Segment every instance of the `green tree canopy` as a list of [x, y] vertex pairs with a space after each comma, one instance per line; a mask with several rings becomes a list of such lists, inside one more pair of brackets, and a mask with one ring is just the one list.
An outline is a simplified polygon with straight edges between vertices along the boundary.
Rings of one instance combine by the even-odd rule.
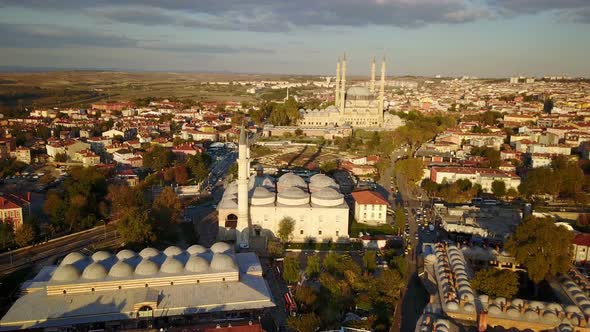
[[307, 277], [312, 278], [317, 278], [319, 275], [321, 271], [320, 263], [320, 259], [318, 255], [311, 255], [307, 257], [306, 273]]
[[509, 299], [513, 297], [518, 291], [519, 286], [518, 277], [516, 273], [509, 270], [503, 270], [491, 268], [478, 271], [471, 283], [473, 288], [482, 293], [495, 297], [504, 297]]
[[549, 276], [553, 276], [559, 273], [566, 272], [569, 268], [572, 258], [572, 247], [573, 233], [569, 231], [563, 226], [557, 226], [552, 218], [545, 218], [529, 217], [522, 222], [508, 240], [505, 247], [508, 252], [515, 257], [517, 262], [524, 265], [531, 280], [537, 284]]
[[496, 197], [501, 198], [505, 196], [507, 192], [505, 182], [503, 181], [498, 180], [494, 180], [491, 186], [492, 192]]
[[363, 269], [366, 274], [372, 274], [376, 269], [376, 255], [375, 251], [366, 251], [364, 255], [363, 256]]
[[16, 231], [14, 237], [16, 244], [20, 247], [24, 247], [30, 244], [31, 244], [35, 237], [35, 233], [32, 225], [28, 223], [23, 223]]
[[150, 217], [148, 211], [137, 208], [133, 208], [117, 222], [117, 230], [122, 239], [127, 243], [134, 244], [138, 244], [147, 243], [155, 240], [156, 236], [154, 232], [153, 222]]
[[317, 331], [320, 326], [321, 322], [320, 318], [314, 313], [309, 313], [296, 317], [289, 317], [287, 320], [287, 325], [291, 331], [304, 332], [313, 332]]
[[400, 160], [395, 163], [395, 172], [398, 174], [402, 174], [409, 183], [415, 183], [422, 179], [423, 175], [423, 160], [416, 158], [410, 158], [406, 159]]
[[173, 164], [175, 158], [174, 154], [170, 149], [163, 147], [159, 145], [152, 145], [143, 155], [143, 160], [144, 166], [150, 168], [155, 171], [158, 171], [170, 166]]
[[292, 218], [288, 217], [285, 217], [280, 220], [279, 224], [279, 228], [277, 234], [280, 240], [284, 243], [288, 242], [290, 239], [294, 230], [295, 222], [296, 221]]
[[288, 284], [292, 284], [298, 281], [300, 272], [301, 271], [298, 257], [294, 255], [288, 255], [284, 258], [283, 265], [283, 278]]
[[395, 211], [395, 228], [399, 235], [402, 232], [406, 225], [406, 219], [404, 210], [402, 207], [398, 207]]

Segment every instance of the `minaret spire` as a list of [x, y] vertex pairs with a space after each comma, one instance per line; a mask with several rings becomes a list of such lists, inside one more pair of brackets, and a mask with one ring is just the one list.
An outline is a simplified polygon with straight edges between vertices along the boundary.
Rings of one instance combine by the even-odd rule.
[[340, 86], [340, 58], [338, 58], [338, 60], [336, 68], [336, 81], [335, 92], [334, 103], [337, 108], [339, 106]]
[[239, 245], [243, 244], [247, 245], [249, 244], [250, 224], [249, 217], [248, 194], [249, 170], [249, 151], [247, 135], [244, 127], [241, 127], [239, 142], [238, 161], [238, 219], [236, 227], [236, 244]]
[[344, 53], [341, 66], [341, 72], [342, 70], [341, 77], [341, 82], [340, 86], [341, 90], [340, 95], [340, 113], [343, 114], [344, 112], [345, 105], [346, 85], [346, 54]]
[[383, 121], [384, 98], [385, 82], [386, 65], [385, 60], [385, 56], [384, 56], [382, 61], [381, 70], [380, 93], [379, 91], [379, 108], [381, 116], [381, 121]]
[[375, 57], [373, 57], [371, 67], [371, 75], [370, 88], [370, 92], [373, 93], [375, 92], [375, 72], [376, 70]]

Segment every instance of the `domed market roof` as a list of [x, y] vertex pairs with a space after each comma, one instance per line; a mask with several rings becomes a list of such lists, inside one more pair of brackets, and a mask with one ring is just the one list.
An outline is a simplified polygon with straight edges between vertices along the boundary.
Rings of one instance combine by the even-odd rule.
[[310, 186], [318, 187], [327, 187], [331, 186], [333, 187], [337, 187], [335, 180], [324, 174], [315, 174], [317, 175], [313, 175], [310, 179]]
[[73, 281], [77, 280], [80, 276], [81, 274], [79, 270], [74, 266], [70, 264], [62, 264], [55, 270], [52, 276], [51, 280], [54, 281]]
[[308, 197], [308, 194], [306, 193], [301, 189], [297, 187], [291, 187], [287, 189], [286, 189], [280, 193], [279, 192], [279, 197], [289, 199], [297, 199], [304, 198]]
[[169, 274], [176, 273], [181, 273], [184, 269], [184, 267], [182, 263], [176, 259], [172, 257], [168, 257], [164, 262], [160, 268], [161, 272], [166, 273], [171, 273]]
[[263, 187], [256, 187], [253, 192], [252, 197], [255, 198], [263, 198], [274, 197], [274, 194], [272, 193], [267, 189]]
[[207, 271], [209, 267], [209, 263], [203, 258], [199, 256], [191, 256], [188, 260], [185, 266], [186, 270], [191, 272], [198, 273]]
[[143, 259], [137, 266], [135, 270], [135, 274], [143, 276], [152, 275], [158, 273], [159, 269], [158, 265], [154, 262], [148, 259]]
[[193, 255], [203, 253], [207, 251], [207, 248], [204, 247], [200, 245], [192, 245], [186, 250], [189, 254]]
[[280, 185], [283, 187], [296, 187], [294, 186], [305, 188], [306, 184], [304, 180], [299, 176], [293, 173], [286, 173], [279, 178], [278, 183]]
[[65, 256], [61, 263], [61, 265], [64, 265], [73, 264], [80, 261], [84, 260], [88, 257], [78, 252], [72, 252]]
[[312, 197], [325, 200], [338, 200], [343, 198], [343, 195], [333, 188], [327, 187], [316, 192], [312, 193]]
[[137, 254], [133, 251], [128, 249], [123, 249], [116, 254], [116, 256], [119, 260], [123, 260], [135, 257], [136, 255]]
[[157, 249], [149, 247], [147, 247], [140, 251], [139, 255], [144, 258], [149, 258], [154, 257], [159, 255], [160, 253]]
[[92, 260], [95, 262], [98, 262], [107, 260], [113, 257], [114, 256], [110, 253], [105, 251], [97, 251], [99, 252], [95, 252], [92, 256]]
[[180, 255], [183, 251], [182, 249], [176, 246], [170, 246], [164, 250], [164, 254], [167, 256], [173, 256]]
[[235, 262], [231, 256], [224, 254], [214, 254], [210, 264], [211, 268], [216, 271], [233, 271], [237, 269]]
[[96, 262], [91, 264], [85, 268], [82, 274], [82, 278], [87, 279], [93, 280], [102, 279], [106, 277], [108, 273], [107, 272], [106, 268], [101, 264]]
[[112, 266], [109, 272], [109, 276], [120, 278], [124, 277], [128, 277], [132, 275], [133, 274], [133, 270], [132, 266], [122, 261], [119, 261]]
[[233, 250], [232, 246], [229, 244], [225, 242], [215, 242], [210, 248], [211, 252], [215, 253], [213, 254], [224, 253], [231, 253]]

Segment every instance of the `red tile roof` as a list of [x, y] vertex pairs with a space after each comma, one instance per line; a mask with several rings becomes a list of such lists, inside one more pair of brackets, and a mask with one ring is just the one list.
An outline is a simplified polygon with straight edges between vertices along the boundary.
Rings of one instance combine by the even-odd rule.
[[577, 244], [575, 245], [590, 247], [590, 234], [582, 233], [576, 235], [573, 240], [573, 244]]
[[381, 195], [373, 191], [367, 191], [361, 191], [353, 192], [352, 195], [355, 201], [361, 204], [383, 205], [387, 205], [389, 203]]

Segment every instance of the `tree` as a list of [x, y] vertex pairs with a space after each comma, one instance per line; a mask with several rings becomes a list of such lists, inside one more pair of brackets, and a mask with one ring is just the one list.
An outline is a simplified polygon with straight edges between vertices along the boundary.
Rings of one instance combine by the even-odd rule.
[[519, 285], [518, 280], [518, 276], [516, 273], [509, 270], [503, 270], [491, 268], [478, 271], [471, 283], [473, 288], [482, 293], [495, 297], [504, 297], [510, 299], [518, 292]]
[[59, 228], [64, 224], [65, 220], [66, 205], [64, 201], [57, 192], [51, 191], [48, 194], [44, 203], [43, 210], [45, 214], [49, 216], [51, 223]]
[[320, 327], [321, 321], [319, 317], [314, 313], [308, 313], [302, 315], [298, 317], [289, 317], [287, 320], [287, 324], [290, 330], [300, 332], [315, 332]]
[[34, 230], [32, 225], [28, 223], [24, 223], [16, 230], [15, 235], [15, 241], [18, 246], [23, 247], [24, 247], [30, 244], [34, 239], [35, 235]]
[[365, 274], [369, 275], [373, 273], [376, 269], [376, 253], [373, 251], [366, 251], [364, 255], [363, 256], [363, 267]]
[[303, 307], [304, 311], [309, 311], [313, 310], [316, 305], [318, 299], [318, 295], [315, 289], [309, 286], [303, 285], [298, 287], [295, 294], [295, 301]]
[[403, 286], [405, 282], [400, 273], [396, 270], [382, 270], [377, 279], [377, 286], [383, 298], [383, 301], [393, 306], [399, 299], [400, 295], [400, 291]]
[[549, 98], [544, 101], [543, 110], [544, 113], [551, 113], [552, 110], [554, 106], [554, 103], [552, 98]]
[[280, 240], [284, 243], [288, 242], [290, 239], [294, 230], [295, 222], [295, 220], [289, 217], [284, 217], [279, 223], [278, 236]]
[[153, 227], [153, 223], [149, 215], [148, 211], [137, 208], [134, 208], [130, 211], [117, 222], [117, 230], [122, 239], [127, 243], [138, 244], [154, 241], [156, 238]]
[[146, 151], [143, 155], [143, 160], [144, 166], [152, 169], [153, 170], [158, 171], [172, 165], [175, 158], [174, 153], [169, 149], [163, 147], [159, 145], [154, 145]]
[[569, 268], [572, 258], [572, 247], [573, 233], [569, 231], [564, 227], [555, 225], [553, 218], [546, 218], [528, 217], [517, 227], [515, 231], [508, 240], [505, 247], [508, 252], [515, 257], [516, 261], [526, 267], [529, 278], [536, 284], [537, 284], [549, 276], [553, 276], [559, 273], [565, 273]]
[[395, 211], [395, 228], [399, 235], [405, 227], [406, 223], [406, 219], [404, 210], [402, 207], [398, 207]]
[[289, 255], [284, 258], [283, 265], [283, 271], [282, 275], [284, 280], [289, 284], [293, 284], [299, 280], [300, 268], [300, 264], [297, 256]]
[[402, 174], [409, 183], [415, 183], [422, 179], [423, 175], [423, 163], [421, 159], [415, 158], [407, 158], [409, 159], [400, 160], [395, 163], [394, 169], [397, 174]]
[[67, 162], [68, 158], [68, 155], [64, 153], [57, 153], [54, 158], [55, 161], [58, 162]]
[[504, 182], [505, 181], [495, 180], [494, 179], [491, 186], [492, 192], [496, 197], [501, 198], [505, 196], [507, 192], [506, 190], [506, 186]]
[[319, 167], [322, 173], [330, 173], [334, 171], [338, 168], [338, 165], [336, 161], [334, 160], [329, 160], [322, 162]]
[[164, 230], [168, 225], [176, 223], [180, 215], [182, 206], [180, 200], [174, 191], [171, 187], [165, 187], [162, 191], [156, 198], [153, 203], [152, 208], [152, 212], [155, 219], [160, 227]]
[[321, 271], [320, 262], [319, 256], [315, 255], [312, 255], [307, 257], [306, 273], [307, 277], [312, 278], [317, 278], [319, 275]]
[[0, 221], [0, 239], [3, 248], [6, 247], [7, 242], [9, 243], [13, 240], [14, 236], [14, 232], [13, 225], [11, 222], [7, 221]]
[[294, 132], [295, 135], [298, 136], [302, 136], [303, 134], [303, 130], [299, 128], [297, 128]]
[[518, 197], [518, 191], [516, 189], [511, 187], [506, 192], [506, 196], [510, 198], [514, 198]]
[[131, 187], [125, 184], [120, 185], [109, 185], [107, 198], [110, 203], [111, 208], [111, 212], [114, 218], [118, 218], [118, 217], [126, 214], [134, 208], [137, 207], [145, 208], [147, 203], [142, 192]]

